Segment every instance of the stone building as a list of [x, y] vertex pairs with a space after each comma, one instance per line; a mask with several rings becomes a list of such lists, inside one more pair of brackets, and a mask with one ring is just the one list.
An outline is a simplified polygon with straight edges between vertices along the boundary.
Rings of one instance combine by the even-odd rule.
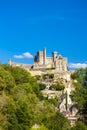
[[42, 51], [38, 51], [36, 55], [35, 54], [34, 63], [34, 68], [54, 68], [58, 70], [59, 71], [67, 71], [67, 58], [62, 57], [61, 55], [57, 54], [57, 52], [53, 52], [52, 55], [52, 57], [47, 57], [46, 52], [46, 48]]

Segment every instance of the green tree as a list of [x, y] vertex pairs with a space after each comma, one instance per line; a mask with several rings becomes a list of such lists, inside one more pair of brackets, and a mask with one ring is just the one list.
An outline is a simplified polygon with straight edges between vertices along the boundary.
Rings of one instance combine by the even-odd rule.
[[12, 75], [1, 66], [0, 67], [0, 79], [1, 87], [3, 84], [3, 89], [4, 87], [7, 91], [8, 90], [9, 93], [12, 87], [13, 88], [15, 85], [15, 81]]
[[51, 98], [47, 100], [49, 101], [48, 102], [52, 104], [56, 107], [58, 107], [58, 103], [59, 105], [58, 100], [57, 98]]
[[55, 90], [60, 90], [58, 91], [63, 90], [64, 90], [65, 86], [64, 88], [64, 85], [58, 82], [56, 84], [52, 84], [50, 87], [51, 91], [52, 89]]
[[66, 130], [70, 127], [70, 123], [69, 123], [68, 119], [65, 118], [62, 114], [57, 111], [54, 115], [51, 115], [48, 119], [47, 117], [47, 121], [45, 123], [47, 124], [45, 124], [48, 129], [53, 130]]
[[[86, 110], [87, 102], [87, 89], [86, 84], [87, 78], [86, 80], [87, 74], [87, 68], [85, 69], [80, 69], [78, 70], [74, 73], [73, 74], [74, 77], [74, 74], [77, 81], [78, 82], [72, 84], [75, 86], [75, 91], [73, 91], [72, 95], [74, 102], [75, 100], [78, 104], [79, 112], [80, 117], [79, 115], [80, 120], [84, 121], [87, 125], [87, 108]], [[76, 76], [77, 73], [78, 76]]]
[[76, 124], [77, 125], [69, 129], [72, 130], [87, 130], [87, 126], [83, 123], [80, 121]]
[[6, 84], [5, 80], [1, 77], [0, 78], [0, 91], [5, 89], [6, 88]]
[[29, 130], [49, 130], [43, 125], [39, 125], [41, 126], [33, 127]]

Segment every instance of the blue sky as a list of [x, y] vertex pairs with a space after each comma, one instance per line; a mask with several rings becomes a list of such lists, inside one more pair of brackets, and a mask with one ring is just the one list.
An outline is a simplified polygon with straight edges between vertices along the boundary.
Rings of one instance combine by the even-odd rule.
[[58, 53], [63, 55], [63, 56], [68, 58], [68, 62], [70, 66], [76, 68], [74, 67], [83, 66], [87, 66], [87, 0], [0, 0], [0, 62], [5, 63], [7, 63], [8, 59], [10, 59], [16, 62], [27, 63], [31, 63], [33, 62], [32, 55], [34, 56], [38, 50], [43, 50], [44, 47], [48, 48], [47, 49], [47, 55], [50, 56], [53, 51], [58, 51]]

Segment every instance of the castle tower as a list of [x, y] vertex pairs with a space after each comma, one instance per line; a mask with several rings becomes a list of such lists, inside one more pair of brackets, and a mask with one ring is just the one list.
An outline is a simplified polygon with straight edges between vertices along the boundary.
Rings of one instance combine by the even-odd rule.
[[57, 52], [54, 52], [52, 53], [53, 57], [53, 61], [54, 63], [57, 57]]
[[43, 65], [43, 51], [39, 51], [38, 54], [38, 61], [39, 65]]
[[43, 64], [46, 65], [46, 48], [44, 48], [43, 53]]

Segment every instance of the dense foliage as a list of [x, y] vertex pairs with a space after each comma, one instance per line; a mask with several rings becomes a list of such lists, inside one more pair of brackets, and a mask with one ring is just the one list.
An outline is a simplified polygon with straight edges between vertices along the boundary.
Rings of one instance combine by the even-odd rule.
[[72, 130], [87, 130], [87, 126], [82, 122], [80, 121], [76, 124], [77, 125], [69, 129]]
[[54, 85], [53, 83], [50, 87], [50, 90], [60, 90], [58, 91], [64, 90], [65, 87], [63, 83], [62, 85], [62, 83], [59, 79]]
[[[75, 90], [72, 94], [72, 96], [73, 100], [77, 102], [79, 107], [79, 119], [80, 121], [74, 127], [70, 127], [70, 124], [68, 120], [56, 109], [57, 107], [57, 103], [58, 103], [56, 98], [54, 99], [44, 99], [40, 91], [41, 90], [45, 88], [45, 85], [43, 84], [39, 84], [35, 81], [37, 80], [36, 78], [31, 76], [30, 73], [23, 69], [17, 67], [15, 68], [10, 67], [12, 66], [4, 65], [0, 65], [0, 130], [84, 130], [82, 129], [87, 130], [87, 83], [87, 69], [82, 69], [78, 70], [74, 73], [71, 76], [73, 80], [73, 85], [75, 86]], [[52, 78], [55, 76], [51, 75], [44, 75], [48, 78]], [[58, 80], [57, 85], [57, 86], [61, 85]]]
[[48, 79], [53, 79], [54, 78], [54, 74], [44, 74], [42, 78], [45, 80]]
[[43, 83], [39, 83], [39, 86], [40, 90], [44, 90], [46, 87], [47, 86]]
[[[12, 66], [4, 65], [0, 65], [0, 130], [66, 130], [69, 128], [70, 124], [68, 120], [61, 114], [58, 112], [59, 111], [52, 106], [57, 106], [57, 104], [56, 100], [50, 100], [48, 101], [43, 98], [41, 93], [40, 90], [41, 89], [39, 83], [38, 85], [34, 76], [33, 78], [30, 74], [30, 73], [23, 69], [17, 67], [15, 68], [10, 67]], [[53, 78], [52, 74], [48, 77]], [[39, 127], [34, 127], [36, 125]]]
[[77, 102], [78, 103], [79, 113], [79, 120], [84, 121], [82, 122], [86, 123], [87, 126], [87, 68], [84, 69], [80, 69], [74, 72], [71, 76], [71, 77], [74, 81], [73, 84], [75, 88], [75, 90], [72, 94], [73, 100]]

